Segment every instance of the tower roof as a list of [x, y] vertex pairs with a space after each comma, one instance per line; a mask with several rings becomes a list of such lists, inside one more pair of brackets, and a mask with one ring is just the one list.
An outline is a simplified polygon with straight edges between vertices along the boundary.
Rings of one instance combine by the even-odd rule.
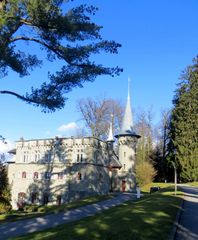
[[[112, 125], [112, 121], [111, 121], [109, 129], [109, 134], [108, 135], [107, 142], [114, 142], [113, 131], [112, 127], [113, 129]], [[113, 116], [112, 117], [113, 119]]]
[[124, 115], [122, 122], [122, 123], [120, 131], [115, 137], [123, 136], [127, 135], [129, 136], [133, 136], [140, 137], [140, 136], [136, 134], [134, 130], [133, 119], [131, 107], [130, 92], [130, 83], [128, 79], [128, 93], [127, 102]]

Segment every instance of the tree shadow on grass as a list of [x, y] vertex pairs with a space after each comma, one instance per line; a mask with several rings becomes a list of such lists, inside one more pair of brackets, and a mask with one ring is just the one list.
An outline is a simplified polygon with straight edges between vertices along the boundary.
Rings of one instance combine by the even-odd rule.
[[[127, 202], [120, 206], [108, 210], [94, 216], [89, 216], [98, 210], [105, 210], [104, 206], [96, 204], [90, 208], [82, 209], [77, 209], [73, 217], [78, 216], [83, 217], [86, 212], [88, 217], [75, 222], [62, 225], [55, 228], [51, 228], [43, 233], [39, 233], [25, 238], [17, 238], [20, 239], [52, 239], [81, 240], [106, 239], [110, 240], [117, 239], [123, 240], [132, 239], [167, 239], [179, 207], [180, 198], [170, 195], [154, 194], [148, 198], [135, 202]], [[53, 222], [53, 225], [60, 224], [62, 220], [66, 221], [67, 217], [72, 220], [71, 216], [67, 216], [66, 212], [60, 219]]]

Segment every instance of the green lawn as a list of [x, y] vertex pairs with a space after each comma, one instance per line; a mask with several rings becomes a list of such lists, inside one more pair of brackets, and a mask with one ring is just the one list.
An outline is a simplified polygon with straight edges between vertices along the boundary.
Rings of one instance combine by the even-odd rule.
[[148, 194], [143, 198], [136, 201], [130, 201], [118, 207], [113, 208], [95, 216], [86, 218], [77, 222], [58, 226], [58, 227], [17, 238], [14, 239], [36, 239], [34, 240], [43, 239], [54, 239], [77, 240], [124, 240], [135, 240], [159, 239], [157, 240], [167, 239], [171, 229], [181, 202], [181, 193], [175, 196], [173, 188], [168, 188], [162, 189], [158, 193]]
[[187, 185], [194, 186], [194, 187], [198, 187], [198, 182], [190, 182], [188, 183], [187, 184]]
[[110, 195], [106, 195], [104, 196], [96, 196], [90, 197], [72, 202], [67, 204], [63, 204], [59, 206], [55, 205], [47, 206], [41, 206], [39, 207], [37, 212], [29, 212], [11, 211], [10, 213], [6, 214], [1, 214], [0, 217], [0, 224], [3, 223], [14, 221], [21, 220], [34, 217], [42, 216], [47, 214], [56, 213], [69, 210], [73, 208], [75, 208], [83, 206], [94, 203], [100, 201], [108, 199], [114, 197]]

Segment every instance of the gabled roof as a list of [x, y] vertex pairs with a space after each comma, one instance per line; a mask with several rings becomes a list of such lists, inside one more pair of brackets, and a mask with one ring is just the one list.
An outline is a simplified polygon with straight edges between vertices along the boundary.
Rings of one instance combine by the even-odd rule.
[[122, 166], [122, 165], [119, 160], [117, 156], [116, 155], [112, 155], [110, 160], [109, 167], [112, 168], [121, 168]]

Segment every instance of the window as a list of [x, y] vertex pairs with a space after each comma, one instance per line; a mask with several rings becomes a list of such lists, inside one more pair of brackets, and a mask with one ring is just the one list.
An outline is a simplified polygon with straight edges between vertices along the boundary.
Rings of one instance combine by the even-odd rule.
[[26, 178], [26, 172], [24, 172], [26, 171], [22, 172], [22, 178]]
[[46, 153], [45, 156], [45, 160], [46, 162], [50, 162], [51, 160], [51, 156], [52, 158], [51, 153]]
[[99, 181], [102, 182], [103, 182], [103, 176], [100, 172], [99, 177]]
[[28, 162], [28, 152], [24, 151], [23, 158], [23, 162]]
[[35, 162], [39, 160], [40, 158], [40, 156], [39, 151], [35, 151]]
[[95, 163], [99, 162], [98, 161], [98, 153], [96, 152], [94, 153]]
[[38, 172], [34, 172], [33, 178], [36, 179], [38, 179]]
[[124, 157], [126, 157], [126, 152], [124, 152]]
[[59, 172], [58, 175], [58, 179], [62, 180], [63, 178], [63, 172]]
[[27, 195], [23, 192], [19, 192], [18, 195], [18, 204], [19, 206], [18, 207], [20, 208], [20, 204], [22, 208], [25, 202], [26, 196]]
[[35, 162], [38, 160], [37, 155], [37, 150], [35, 153]]
[[77, 175], [77, 180], [82, 180], [82, 175], [79, 171]]
[[57, 205], [61, 205], [62, 197], [61, 195], [58, 195], [56, 201]]
[[44, 177], [45, 175], [45, 179], [50, 180], [51, 174], [50, 172], [45, 172], [45, 173]]
[[123, 164], [124, 169], [125, 169], [126, 165], [127, 164]]
[[44, 193], [43, 198], [43, 203], [44, 205], [48, 204], [49, 200], [49, 195], [46, 193]]
[[83, 154], [81, 154], [81, 156], [80, 161], [83, 162]]
[[31, 203], [34, 204], [37, 202], [38, 198], [38, 193], [34, 192], [32, 193], [31, 194]]
[[77, 162], [79, 162], [80, 158], [80, 154], [77, 154]]

